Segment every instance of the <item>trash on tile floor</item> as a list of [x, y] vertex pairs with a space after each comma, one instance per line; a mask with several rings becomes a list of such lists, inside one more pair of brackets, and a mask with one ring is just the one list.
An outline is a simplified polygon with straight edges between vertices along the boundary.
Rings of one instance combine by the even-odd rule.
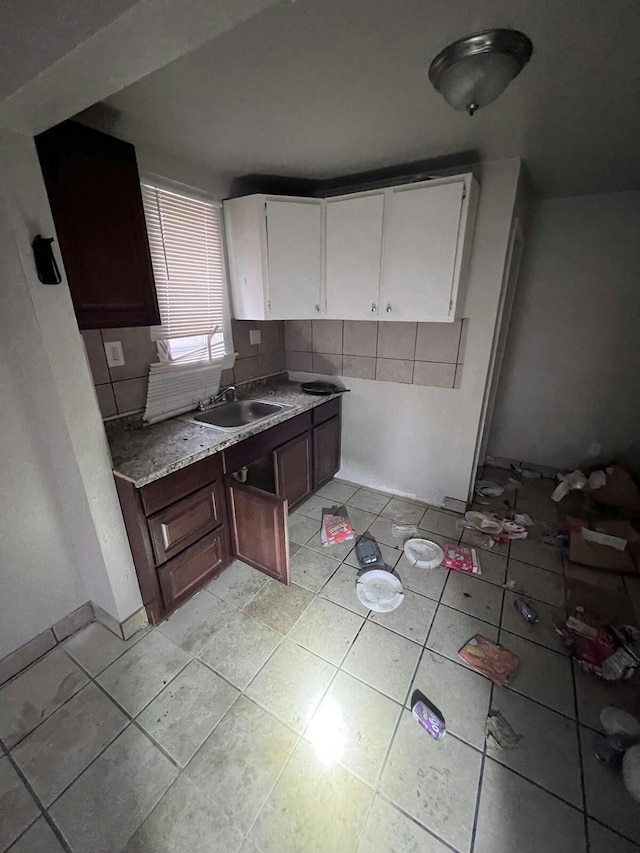
[[514, 600], [514, 606], [517, 611], [525, 621], [531, 624], [536, 624], [539, 620], [539, 615], [533, 606], [528, 602], [523, 599], [519, 598]]
[[384, 563], [380, 548], [374, 537], [370, 536], [361, 536], [357, 541], [355, 549], [357, 561], [362, 569], [367, 569], [376, 566], [383, 567]]
[[465, 513], [465, 520], [474, 528], [488, 534], [498, 534], [502, 531], [503, 527], [502, 523], [490, 514], [476, 511], [469, 511]]
[[596, 757], [611, 769], [621, 770], [625, 754], [629, 748], [640, 741], [640, 723], [633, 715], [621, 709], [611, 706], [607, 706], [601, 710], [600, 721], [605, 733], [597, 737], [594, 743], [594, 750]]
[[626, 789], [635, 800], [640, 802], [640, 745], [632, 745], [626, 752], [623, 759], [623, 778]]
[[322, 513], [321, 539], [322, 545], [326, 547], [336, 544], [341, 544], [354, 538], [354, 532], [345, 506], [335, 506], [331, 508], [323, 508]]
[[606, 475], [604, 471], [600, 470], [597, 470], [592, 472], [589, 476], [587, 481], [589, 489], [596, 490], [604, 486], [606, 482]]
[[574, 658], [584, 670], [608, 681], [618, 681], [630, 678], [640, 663], [640, 631], [629, 625], [614, 626], [593, 613], [588, 612], [582, 607], [577, 607], [565, 622], [556, 624], [556, 630], [571, 649]]
[[422, 538], [412, 538], [407, 541], [404, 546], [404, 553], [409, 563], [419, 568], [432, 569], [439, 567], [443, 563], [445, 556], [443, 549], [436, 543]]
[[540, 541], [545, 545], [552, 548], [563, 548], [565, 544], [568, 544], [568, 537], [561, 534], [556, 534], [548, 532], [544, 532], [540, 538]]
[[403, 587], [399, 578], [386, 569], [373, 568], [363, 571], [356, 580], [356, 593], [361, 603], [367, 608], [376, 612], [391, 612], [400, 606], [404, 599]]
[[521, 593], [524, 592], [521, 584], [514, 579], [511, 579], [502, 584], [502, 587], [513, 592]]
[[467, 665], [499, 686], [506, 686], [517, 672], [520, 660], [518, 656], [480, 634], [476, 634], [459, 650], [458, 655]]
[[475, 484], [475, 490], [477, 494], [483, 497], [499, 497], [505, 492], [504, 488], [496, 483], [486, 480], [477, 480]]
[[417, 526], [412, 524], [408, 524], [392, 523], [392, 535], [397, 538], [402, 538], [414, 536], [417, 534]]
[[632, 525], [627, 520], [599, 518], [593, 521], [591, 530], [586, 519], [567, 516], [566, 521], [569, 531], [569, 557], [572, 562], [611, 572], [635, 574], [640, 573], [640, 536]]
[[594, 740], [594, 754], [601, 762], [611, 769], [616, 770], [621, 770], [625, 753], [634, 744], [634, 740], [624, 735], [619, 734], [613, 735], [606, 735], [598, 734]]
[[640, 723], [636, 717], [630, 713], [622, 709], [612, 706], [605, 706], [600, 713], [600, 721], [603, 728], [607, 735], [623, 734], [630, 738], [635, 742], [640, 742]]
[[587, 478], [582, 471], [576, 470], [566, 475], [560, 474], [557, 475], [560, 481], [558, 485], [551, 496], [552, 500], [559, 502], [572, 490], [582, 490], [587, 484]]
[[464, 573], [481, 575], [481, 568], [479, 559], [475, 549], [467, 545], [446, 544], [444, 551], [444, 566], [449, 569]]
[[[523, 539], [528, 537], [528, 532], [524, 526], [515, 521], [511, 512], [504, 514], [504, 517], [500, 517], [495, 513], [486, 513], [472, 510], [465, 513], [464, 519], [460, 519], [457, 523], [457, 528], [475, 538], [479, 535], [488, 542], [487, 536], [497, 544], [504, 544], [513, 539]], [[487, 548], [486, 541], [473, 542]]]
[[427, 698], [421, 691], [415, 690], [411, 699], [411, 707], [412, 713], [418, 722], [431, 736], [436, 741], [440, 740], [446, 733], [446, 725], [444, 717], [441, 711], [432, 703]]
[[534, 526], [535, 522], [528, 514], [524, 513], [516, 513], [513, 520], [518, 524], [526, 527], [530, 526]]
[[491, 709], [486, 719], [485, 726], [485, 735], [487, 740], [492, 739], [498, 748], [503, 749], [514, 749], [519, 748], [520, 742], [524, 739], [522, 735], [516, 733], [513, 728], [499, 710]]

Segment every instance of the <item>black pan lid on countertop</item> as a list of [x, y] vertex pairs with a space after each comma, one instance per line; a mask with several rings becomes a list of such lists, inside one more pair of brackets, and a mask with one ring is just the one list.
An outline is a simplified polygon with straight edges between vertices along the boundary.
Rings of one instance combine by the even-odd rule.
[[333, 383], [322, 381], [301, 382], [301, 388], [304, 393], [319, 396], [326, 396], [337, 393], [344, 393], [349, 391], [349, 389], [341, 388]]

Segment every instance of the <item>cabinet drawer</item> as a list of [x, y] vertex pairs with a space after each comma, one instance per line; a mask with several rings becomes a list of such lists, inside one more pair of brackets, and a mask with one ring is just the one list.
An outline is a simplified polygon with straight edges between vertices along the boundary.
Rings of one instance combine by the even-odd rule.
[[307, 411], [280, 424], [276, 425], [238, 443], [223, 452], [224, 456], [225, 474], [234, 473], [244, 466], [250, 464], [260, 457], [311, 428], [311, 412]]
[[222, 473], [221, 459], [220, 454], [215, 454], [186, 467], [174, 473], [155, 481], [140, 489], [140, 495], [145, 513], [148, 516], [201, 488], [219, 478]]
[[316, 407], [312, 410], [313, 422], [314, 425], [320, 424], [341, 413], [341, 398], [337, 398]]
[[166, 609], [169, 610], [191, 595], [214, 575], [216, 571], [228, 562], [230, 555], [227, 528], [222, 526], [220, 529], [208, 534], [196, 543], [158, 569], [158, 576]]
[[224, 519], [224, 492], [221, 480], [180, 500], [151, 517], [148, 521], [155, 558], [158, 565], [173, 557], [206, 533], [219, 525]]

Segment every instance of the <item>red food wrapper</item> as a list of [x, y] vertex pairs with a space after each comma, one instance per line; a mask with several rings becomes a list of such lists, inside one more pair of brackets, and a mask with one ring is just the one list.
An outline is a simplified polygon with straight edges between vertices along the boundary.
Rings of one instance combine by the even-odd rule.
[[354, 538], [354, 534], [352, 526], [346, 510], [344, 507], [339, 508], [335, 507], [330, 511], [323, 510], [321, 534], [321, 541], [324, 547], [334, 544], [339, 544]]
[[504, 648], [492, 642], [482, 635], [476, 634], [459, 650], [459, 656], [467, 665], [499, 686], [504, 686], [508, 684], [515, 674], [519, 665], [519, 660], [518, 656]]
[[481, 574], [480, 566], [476, 551], [475, 549], [465, 545], [452, 545], [444, 546], [444, 558], [443, 562], [444, 566], [450, 569], [465, 573]]

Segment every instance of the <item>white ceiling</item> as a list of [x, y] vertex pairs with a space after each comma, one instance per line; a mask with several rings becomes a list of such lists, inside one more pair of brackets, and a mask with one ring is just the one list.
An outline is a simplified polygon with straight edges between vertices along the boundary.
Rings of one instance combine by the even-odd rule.
[[40, 0], [0, 0], [0, 31], [2, 42], [0, 54], [0, 99], [7, 96], [92, 35], [132, 6], [136, 0], [73, 0], [49, 0], [45, 3]]
[[[610, 191], [640, 187], [640, 70], [637, 47], [640, 30], [640, 3], [632, 0], [484, 0], [299, 0], [272, 8], [111, 97], [107, 103], [120, 112], [114, 131], [134, 142], [154, 146], [227, 175], [266, 172], [291, 176], [324, 177], [473, 149], [486, 159], [521, 155], [541, 196], [557, 196]], [[451, 110], [429, 84], [426, 72], [431, 58], [446, 44], [469, 33], [492, 25], [519, 28], [534, 41], [533, 60], [497, 101], [471, 118]]]

